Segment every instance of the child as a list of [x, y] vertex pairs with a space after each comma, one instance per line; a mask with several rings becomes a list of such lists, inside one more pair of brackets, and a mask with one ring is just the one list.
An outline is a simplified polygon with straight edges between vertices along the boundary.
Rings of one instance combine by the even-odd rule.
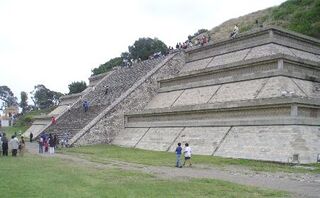
[[180, 164], [180, 160], [182, 152], [182, 150], [181, 143], [178, 143], [178, 145], [175, 151], [176, 153], [176, 167], [177, 167], [181, 168], [182, 166]]
[[192, 166], [191, 159], [191, 155], [192, 151], [191, 146], [190, 148], [188, 143], [185, 144], [184, 152], [185, 160], [183, 166], [185, 166], [186, 162], [188, 162], [190, 167]]

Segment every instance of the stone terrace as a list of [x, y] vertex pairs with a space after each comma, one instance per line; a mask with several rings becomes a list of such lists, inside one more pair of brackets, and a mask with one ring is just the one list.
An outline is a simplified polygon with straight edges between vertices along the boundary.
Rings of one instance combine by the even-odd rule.
[[[157, 58], [159, 59], [148, 60], [137, 64], [130, 67], [119, 67], [105, 75], [102, 78], [99, 82], [95, 82], [87, 93], [82, 95], [82, 98], [73, 105], [70, 110], [66, 112], [57, 119], [57, 123], [53, 125], [51, 124], [46, 130], [46, 132], [51, 133], [55, 133], [60, 135], [65, 132], [69, 133], [71, 138], [87, 125], [91, 121], [95, 118], [114, 101], [124, 92], [130, 88], [134, 83], [149, 72], [152, 68], [163, 60], [163, 58]], [[85, 99], [89, 102], [89, 110], [85, 113], [82, 106], [82, 104]], [[106, 89], [106, 86], [109, 86], [107, 94], [105, 93]]]
[[178, 142], [189, 142], [194, 149], [194, 153], [227, 157], [286, 162], [291, 162], [294, 155], [299, 154], [299, 162], [306, 163], [315, 162], [320, 151], [320, 77], [320, 41], [302, 35], [271, 27], [244, 34], [235, 39], [229, 39], [221, 41], [202, 47], [198, 47], [186, 51], [186, 63], [178, 75], [161, 79], [157, 95], [146, 105], [145, 110], [127, 113], [125, 117], [125, 128], [115, 139], [113, 143], [119, 145], [153, 150], [172, 151]]

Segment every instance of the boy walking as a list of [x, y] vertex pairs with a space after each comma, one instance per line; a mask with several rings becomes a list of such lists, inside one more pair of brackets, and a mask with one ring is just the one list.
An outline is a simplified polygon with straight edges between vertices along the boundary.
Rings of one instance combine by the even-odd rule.
[[185, 159], [183, 165], [184, 167], [186, 163], [189, 163], [190, 168], [192, 165], [191, 160], [191, 156], [192, 150], [188, 143], [185, 144], [184, 153]]
[[180, 164], [180, 160], [182, 152], [182, 150], [181, 143], [178, 143], [178, 145], [175, 152], [176, 152], [176, 167], [177, 167], [181, 168], [182, 166]]

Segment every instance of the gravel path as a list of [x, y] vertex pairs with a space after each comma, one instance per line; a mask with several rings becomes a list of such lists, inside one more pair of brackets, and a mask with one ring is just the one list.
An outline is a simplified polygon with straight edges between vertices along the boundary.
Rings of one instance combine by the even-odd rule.
[[[160, 178], [167, 179], [176, 178], [174, 179], [197, 178], [202, 178], [217, 179], [245, 185], [284, 191], [292, 193], [293, 197], [320, 197], [320, 175], [293, 173], [280, 173], [258, 172], [251, 171], [244, 168], [234, 167], [229, 167], [225, 169], [214, 167], [197, 166], [190, 168], [181, 168], [153, 166], [130, 163], [106, 159], [105, 163], [96, 162], [92, 162], [81, 157], [81, 155], [77, 156], [58, 154], [51, 155], [47, 154], [42, 154], [42, 156], [51, 157], [57, 157], [83, 165], [99, 169], [112, 168], [119, 168], [125, 170], [132, 170], [155, 175]], [[38, 154], [37, 149], [37, 144], [32, 144], [28, 143], [27, 146], [29, 152], [33, 154]]]

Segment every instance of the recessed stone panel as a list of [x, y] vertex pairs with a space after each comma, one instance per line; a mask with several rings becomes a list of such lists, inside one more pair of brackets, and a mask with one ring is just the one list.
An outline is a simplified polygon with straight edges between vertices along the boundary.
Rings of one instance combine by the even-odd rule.
[[221, 55], [214, 57], [213, 59], [208, 66], [209, 67], [214, 67], [219, 65], [223, 65], [226, 64], [243, 60], [248, 53], [250, 49], [244, 49], [246, 50], [242, 50], [234, 52]]
[[58, 115], [59, 115], [64, 112], [67, 108], [67, 106], [66, 105], [63, 105], [59, 106], [53, 110], [53, 111], [48, 114], [49, 116]]
[[255, 98], [259, 91], [266, 81], [268, 79], [259, 79], [257, 80], [245, 81], [233, 83], [223, 84], [216, 94], [209, 102], [210, 103], [220, 102], [235, 101], [253, 99]]
[[274, 44], [268, 44], [266, 45], [260, 46], [252, 48], [245, 59], [246, 60], [268, 56], [279, 54], [283, 54], [292, 56], [296, 56], [286, 47]]
[[154, 97], [151, 101], [146, 107], [146, 109], [159, 108], [170, 107], [177, 99], [181, 94], [184, 91], [180, 90], [179, 91], [175, 91], [160, 93]]
[[134, 147], [142, 137], [149, 128], [126, 128], [120, 132], [113, 141], [112, 144], [128, 147]]
[[180, 142], [184, 148], [185, 143], [189, 143], [189, 144], [192, 149], [192, 153], [195, 154], [208, 155], [212, 155], [214, 150], [215, 150], [229, 129], [231, 127], [187, 127], [181, 132], [179, 136], [169, 150], [174, 153], [178, 143]]
[[297, 79], [293, 79], [293, 80], [303, 91], [308, 97], [316, 98], [320, 98], [320, 83], [316, 82], [309, 81]]
[[138, 148], [150, 150], [163, 151], [167, 151], [174, 141], [180, 132], [181, 132], [182, 128], [150, 128], [148, 132], [146, 134], [137, 145], [136, 148]]
[[267, 83], [263, 88], [257, 97], [258, 98], [267, 98], [278, 97], [285, 96], [283, 97], [296, 96], [306, 96], [293, 81], [289, 78], [280, 76], [281, 77], [274, 77], [269, 79]]
[[174, 104], [173, 106], [180, 106], [187, 105], [202, 104], [207, 103], [212, 96], [217, 90], [220, 86], [221, 85], [216, 85], [218, 86], [210, 86], [197, 88], [189, 89], [185, 90], [182, 94]]
[[302, 50], [291, 49], [292, 52], [299, 58], [305, 59], [313, 61], [320, 62], [320, 58], [316, 55], [308, 52], [300, 51]]
[[203, 59], [190, 62], [186, 63], [182, 69], [180, 73], [185, 72], [197, 70], [206, 68], [208, 64], [212, 59], [211, 57], [209, 58]]
[[288, 162], [292, 161], [293, 154], [299, 154], [300, 162], [305, 163], [316, 162], [317, 157], [316, 154], [320, 152], [320, 140], [319, 142], [320, 127], [312, 126], [291, 126], [253, 126], [233, 127], [215, 154], [215, 156], [219, 156], [237, 158], [241, 158], [261, 160], [268, 160], [273, 161]]

